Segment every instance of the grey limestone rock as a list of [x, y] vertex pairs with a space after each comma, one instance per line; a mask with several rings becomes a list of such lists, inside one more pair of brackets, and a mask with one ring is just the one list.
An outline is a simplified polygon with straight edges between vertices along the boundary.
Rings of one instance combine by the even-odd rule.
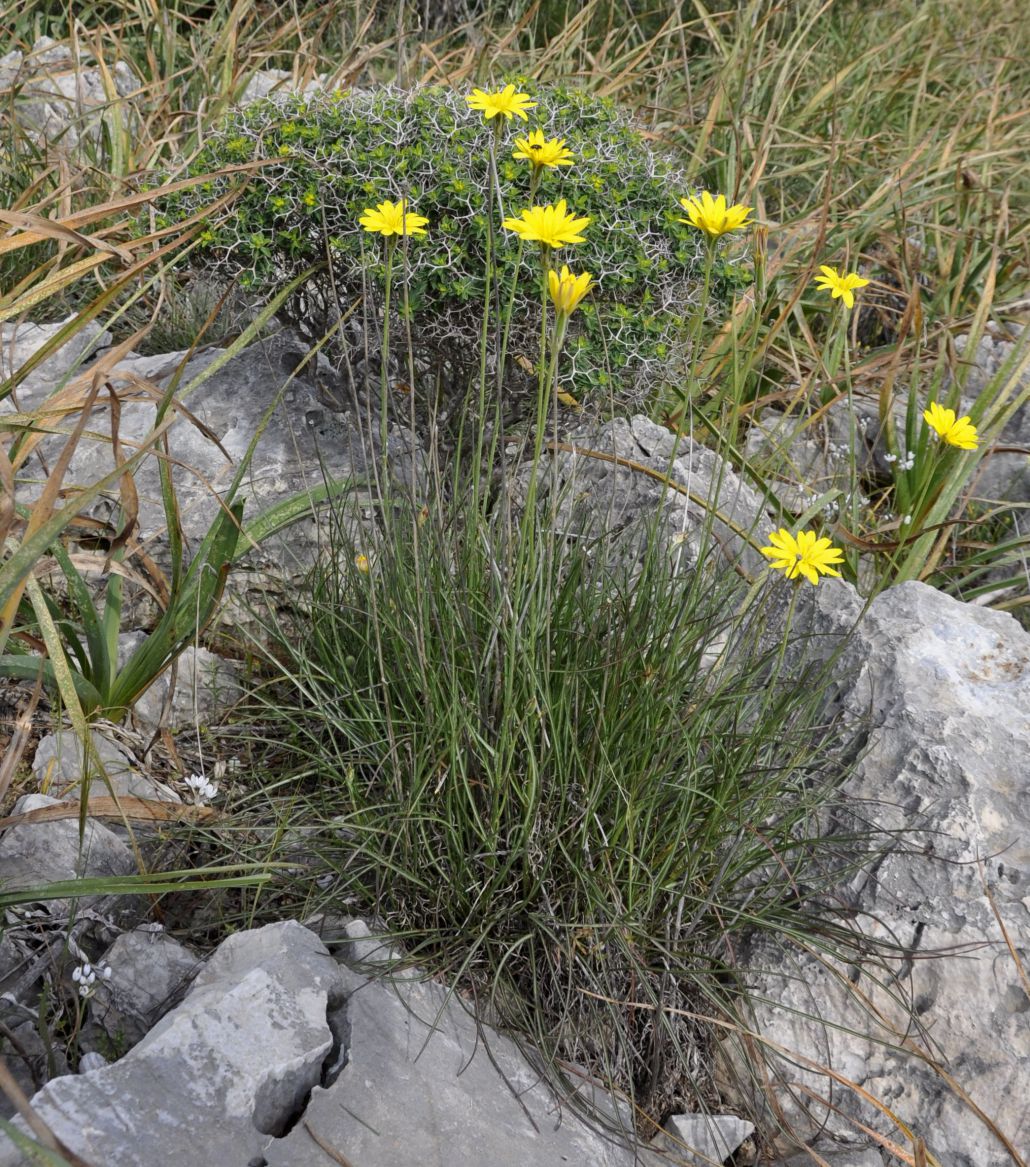
[[174, 669], [166, 670], [141, 696], [133, 706], [133, 722], [144, 732], [153, 733], [162, 725], [174, 732], [194, 726], [207, 726], [218, 722], [242, 695], [238, 665], [202, 647], [189, 646], [177, 658]]
[[[89, 799], [117, 795], [160, 801], [181, 802], [179, 796], [166, 785], [144, 774], [123, 749], [97, 730], [90, 730], [92, 747], [95, 753], [88, 767], [84, 765], [84, 752], [80, 738], [72, 730], [59, 730], [40, 739], [32, 764], [33, 772], [43, 788], [50, 790], [64, 799], [79, 798], [85, 772], [89, 774]], [[94, 757], [103, 768], [103, 775], [96, 769]]]
[[[790, 510], [803, 511], [821, 494], [830, 489], [848, 489], [850, 441], [846, 433], [842, 439], [827, 425], [808, 426], [804, 415], [787, 414], [780, 410], [769, 408], [760, 413], [746, 436], [745, 451], [752, 464], [761, 471], [778, 499]], [[863, 426], [861, 442], [856, 441], [861, 457], [866, 458]]]
[[[285, 331], [254, 343], [214, 369], [223, 354], [214, 350], [185, 361], [185, 354], [126, 359], [110, 375], [113, 386], [124, 388], [145, 383], [158, 395], [172, 375], [180, 373], [178, 398], [190, 415], [179, 412], [169, 434], [174, 484], [188, 556], [195, 552], [221, 510], [222, 501], [255, 435], [261, 432], [238, 495], [245, 503], [244, 524], [280, 503], [324, 486], [326, 481], [355, 484], [352, 535], [357, 545], [368, 540], [373, 526], [370, 495], [360, 489], [377, 463], [378, 434], [364, 433], [354, 421], [328, 407], [321, 398], [321, 377], [329, 374], [313, 365], [302, 367], [309, 348]], [[308, 571], [318, 552], [323, 529], [318, 518], [305, 517], [270, 536], [244, 556], [242, 568], [233, 574], [227, 594], [238, 599], [267, 589], [285, 594]], [[149, 456], [136, 468], [135, 481], [139, 497], [138, 538], [158, 564], [167, 564], [166, 524], [157, 461]], [[92, 483], [114, 469], [110, 440], [86, 437], [78, 444], [65, 479], [68, 485]], [[124, 444], [145, 441], [155, 422], [157, 404], [149, 395], [138, 393], [121, 404], [119, 431]], [[418, 457], [398, 430], [389, 437], [390, 466], [405, 480], [417, 473]], [[101, 499], [89, 509], [92, 517], [117, 523], [116, 504]], [[102, 433], [110, 418], [102, 401], [91, 419], [91, 429]], [[57, 450], [51, 439], [43, 443], [42, 452], [52, 458]], [[238, 608], [228, 611], [225, 622], [242, 616]]]
[[118, 1044], [135, 1045], [176, 1004], [176, 996], [202, 964], [197, 955], [163, 931], [145, 926], [120, 935], [104, 955], [104, 962], [112, 969], [110, 978], [99, 983], [90, 1005], [92, 1016]]
[[[587, 1126], [569, 1105], [560, 1105], [510, 1040], [473, 1020], [462, 1004], [441, 985], [413, 975], [373, 979], [347, 969], [346, 1061], [332, 1085], [314, 1090], [302, 1123], [263, 1151], [268, 1167], [313, 1167], [320, 1162], [318, 1143], [337, 1149], [359, 1167], [391, 1167], [416, 1160], [423, 1167], [481, 1167], [485, 1164], [517, 1164], [521, 1167], [629, 1167], [634, 1161], [633, 1151]], [[367, 931], [358, 921], [351, 929], [363, 963], [376, 959], [375, 944], [368, 944]]]
[[677, 1114], [669, 1118], [662, 1133], [652, 1142], [650, 1149], [640, 1151], [641, 1167], [710, 1167], [728, 1160], [754, 1131], [753, 1123], [730, 1114], [705, 1115], [701, 1114]]
[[[618, 555], [631, 564], [639, 559], [646, 545], [647, 521], [661, 507], [660, 539], [670, 552], [684, 558], [683, 566], [693, 567], [698, 560], [707, 510], [714, 507], [713, 536], [726, 561], [739, 561], [755, 570], [766, 563], [742, 538], [742, 533], [764, 537], [772, 526], [763, 499], [717, 454], [684, 436], [678, 439], [667, 429], [640, 415], [571, 431], [564, 440], [564, 448], [555, 452], [539, 472], [538, 498], [541, 504], [556, 505], [556, 526], [567, 534], [586, 535], [613, 532]], [[531, 471], [527, 465], [518, 472], [518, 493], [525, 495]], [[667, 485], [654, 475], [667, 476], [674, 485]]]
[[[89, 1162], [122, 1167], [240, 1167], [262, 1161], [262, 1149], [292, 1122], [308, 1093], [317, 1084], [334, 1043], [326, 1012], [340, 1001], [342, 986], [340, 969], [314, 934], [293, 921], [233, 935], [223, 942], [197, 978], [186, 999], [120, 1061], [84, 1074], [54, 1079], [31, 1099], [33, 1108], [63, 1143]], [[4, 1136], [0, 1136], [0, 1164], [9, 1167], [27, 1162]]]
[[308, 95], [324, 88], [328, 75], [324, 73], [301, 85], [290, 71], [276, 69], [256, 70], [250, 78], [240, 100], [243, 105], [271, 96], [285, 96], [300, 93]]
[[[0, 837], [0, 884], [7, 890], [33, 889], [49, 883], [91, 876], [109, 876], [128, 875], [136, 870], [136, 862], [129, 847], [113, 832], [93, 819], [86, 819], [86, 830], [80, 845], [78, 818], [74, 815], [59, 820], [15, 824], [7, 828]], [[59, 800], [41, 795], [27, 795], [18, 800], [13, 810], [16, 815], [44, 807], [64, 805]], [[67, 915], [71, 903], [66, 900], [52, 900], [42, 905], [45, 912], [53, 918]], [[100, 897], [78, 899], [79, 908], [96, 904]]]
[[[1030, 663], [1030, 638], [1009, 615], [960, 603], [922, 584], [906, 582], [877, 596], [840, 661], [838, 670], [851, 716], [867, 725], [868, 747], [844, 789], [857, 821], [869, 819], [893, 834], [885, 855], [841, 892], [869, 936], [898, 946], [879, 968], [849, 969], [766, 945], [756, 947], [750, 962], [757, 1026], [768, 1037], [835, 1070], [881, 1099], [951, 1167], [1002, 1167], [1013, 1162], [1008, 1149], [930, 1066], [936, 1061], [963, 1086], [1020, 1153], [1030, 1152], [1030, 1117], [1025, 1088], [1030, 1079], [1030, 1003], [1017, 961], [1030, 967]], [[814, 1069], [792, 1066], [786, 1078], [832, 1099], [838, 1114], [797, 1092], [780, 1099], [796, 1132], [809, 1138], [824, 1121], [831, 1136], [855, 1138], [851, 1115], [882, 1128], [884, 1117]]]
[[[1010, 400], [1015, 401], [1030, 388], [1030, 363], [1026, 358], [1030, 337], [1025, 326], [1010, 336], [983, 334], [974, 352], [969, 352], [969, 338], [963, 335], [955, 339], [962, 363], [961, 378], [964, 408], [968, 409], [994, 378], [1010, 382]], [[1018, 503], [1030, 502], [1030, 457], [1025, 451], [1030, 450], [1030, 403], [1023, 403], [1010, 417], [1000, 436], [998, 445], [1012, 449], [1008, 452], [989, 455], [982, 463], [975, 481], [975, 496], [984, 499], [1001, 499]]]
[[115, 92], [110, 93], [102, 70], [91, 63], [92, 59], [87, 52], [77, 58], [67, 45], [41, 36], [28, 53], [8, 53], [0, 63], [0, 86], [13, 91], [12, 112], [15, 122], [41, 143], [71, 152], [84, 140], [100, 144], [103, 124], [114, 101], [121, 103], [121, 119], [130, 121], [135, 115], [129, 98], [141, 87], [140, 79], [126, 62], [119, 60], [110, 65], [107, 73]]
[[[12, 396], [0, 399], [0, 412], [9, 412], [16, 407], [25, 412], [34, 410], [70, 377], [81, 371], [96, 353], [111, 342], [111, 333], [92, 322], [80, 330], [26, 374]], [[0, 324], [0, 383], [12, 377], [70, 322], [70, 318], [47, 324], [21, 323]]]
[[805, 1151], [782, 1161], [773, 1167], [818, 1167], [821, 1161], [828, 1167], [884, 1167], [884, 1159], [876, 1148], [851, 1148], [835, 1147], [819, 1144], [812, 1147], [813, 1153]]
[[[173, 355], [124, 361], [111, 373], [114, 385], [128, 385], [141, 377], [161, 391], [171, 375], [181, 368], [179, 399], [191, 416], [179, 415], [168, 437], [176, 468], [173, 475], [187, 547], [194, 551], [220, 511], [219, 495], [225, 492], [268, 410], [274, 408], [259, 441], [240, 493], [246, 501], [245, 519], [253, 518], [271, 504], [322, 483], [324, 474], [342, 479], [351, 473], [362, 446], [320, 402], [311, 372], [298, 370], [307, 353], [307, 348], [284, 333], [247, 347], [213, 371], [219, 352], [207, 352], [184, 364]], [[134, 476], [140, 497], [139, 538], [147, 544], [164, 534], [165, 519], [156, 460], [147, 458]], [[113, 464], [109, 441], [85, 439], [77, 448], [67, 475], [68, 483], [89, 483], [111, 471]], [[125, 443], [144, 440], [155, 422], [155, 402], [138, 399], [122, 403], [119, 433]], [[93, 424], [100, 430], [108, 419], [105, 411], [98, 410]]]

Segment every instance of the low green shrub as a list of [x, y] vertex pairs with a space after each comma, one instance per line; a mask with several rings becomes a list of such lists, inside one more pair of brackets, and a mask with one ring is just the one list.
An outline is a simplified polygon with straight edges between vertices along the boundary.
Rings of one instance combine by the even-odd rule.
[[[213, 174], [207, 184], [163, 202], [161, 225], [168, 225], [241, 182], [241, 173], [213, 175], [226, 167], [259, 161], [225, 218], [211, 222], [192, 258], [201, 269], [238, 280], [243, 288], [265, 295], [313, 263], [325, 262], [289, 307], [287, 317], [311, 340], [321, 339], [340, 317], [380, 295], [385, 277], [384, 248], [357, 224], [364, 208], [407, 197], [411, 210], [430, 219], [428, 236], [405, 241], [396, 258], [394, 309], [402, 320], [408, 311], [416, 365], [433, 385], [442, 370], [464, 388], [469, 370], [478, 366], [490, 218], [493, 222], [497, 271], [490, 324], [498, 330], [510, 307], [509, 384], [538, 359], [540, 318], [539, 259], [535, 244], [521, 248], [514, 233], [502, 229], [497, 199], [511, 218], [530, 203], [530, 165], [512, 158], [515, 139], [536, 128], [565, 141], [575, 164], [543, 171], [534, 202], [537, 206], [566, 199], [571, 212], [590, 218], [584, 242], [550, 260], [593, 273], [597, 289], [576, 315], [563, 356], [559, 387], [579, 398], [594, 393], [621, 406], [637, 404], [680, 376], [685, 346], [683, 316], [699, 301], [704, 249], [699, 233], [682, 224], [677, 196], [689, 193], [686, 179], [654, 151], [613, 102], [570, 88], [541, 88], [523, 84], [537, 103], [528, 121], [502, 125], [497, 148], [497, 191], [491, 193], [490, 152], [495, 130], [458, 92], [436, 88], [323, 94], [260, 100], [237, 110], [212, 134], [190, 168], [191, 175]], [[723, 263], [715, 274], [715, 301], [738, 269]], [[363, 346], [365, 333], [344, 329], [340, 348]], [[372, 378], [379, 367], [373, 343]], [[494, 335], [490, 359], [501, 350]]]

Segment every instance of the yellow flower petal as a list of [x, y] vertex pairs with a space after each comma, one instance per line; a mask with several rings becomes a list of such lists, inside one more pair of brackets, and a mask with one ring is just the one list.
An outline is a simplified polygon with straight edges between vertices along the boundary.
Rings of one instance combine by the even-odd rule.
[[381, 234], [385, 237], [395, 236], [413, 236], [426, 234], [425, 228], [429, 220], [408, 210], [406, 200], [395, 203], [384, 201], [375, 208], [366, 208], [359, 219], [359, 224], [368, 232]]
[[548, 273], [548, 286], [549, 294], [559, 314], [567, 316], [572, 313], [592, 286], [592, 276], [587, 271], [577, 276], [570, 272], [569, 268], [563, 264], [560, 274], [550, 269]]
[[715, 199], [709, 192], [705, 191], [698, 197], [688, 198], [680, 197], [679, 201], [688, 214], [688, 219], [677, 220], [703, 230], [712, 240], [730, 231], [751, 225], [747, 217], [753, 208], [738, 204], [728, 207], [726, 197], [720, 193]]
[[783, 571], [788, 579], [796, 579], [800, 575], [813, 584], [818, 584], [820, 575], [841, 576], [832, 565], [843, 561], [843, 554], [840, 549], [832, 546], [829, 537], [817, 538], [815, 531], [801, 531], [795, 538], [788, 530], [782, 529], [769, 535], [769, 546], [760, 548], [761, 553], [769, 558], [771, 569]]
[[522, 93], [517, 93], [513, 84], [509, 84], [501, 90], [489, 93], [476, 88], [466, 99], [470, 109], [481, 111], [487, 120], [497, 116], [503, 116], [507, 121], [516, 116], [528, 122], [527, 110], [536, 107], [536, 103], [530, 100], [529, 95]]
[[591, 221], [589, 217], [575, 217], [567, 212], [566, 200], [562, 199], [554, 206], [534, 207], [523, 210], [520, 218], [508, 218], [503, 221], [504, 227], [517, 233], [527, 242], [537, 241], [548, 247], [555, 248], [585, 241], [580, 233]]
[[924, 412], [923, 417], [934, 432], [946, 443], [960, 449], [973, 450], [978, 449], [979, 439], [976, 428], [968, 416], [957, 418], [954, 410], [941, 406], [933, 401]]
[[527, 160], [536, 169], [573, 165], [574, 156], [565, 146], [565, 140], [554, 139], [546, 140], [542, 130], [537, 129], [530, 132], [527, 139], [515, 139], [516, 149], [512, 155], [515, 160]]
[[840, 298], [848, 309], [853, 308], [855, 300], [852, 290], [869, 285], [870, 281], [854, 273], [847, 273], [842, 275], [833, 267], [821, 265], [820, 269], [821, 275], [815, 277], [814, 283], [819, 290], [829, 291], [833, 299]]

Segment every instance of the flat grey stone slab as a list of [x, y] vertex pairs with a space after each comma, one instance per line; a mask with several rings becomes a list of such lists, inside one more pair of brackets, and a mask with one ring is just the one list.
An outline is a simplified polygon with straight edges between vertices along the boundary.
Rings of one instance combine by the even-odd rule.
[[647, 1146], [638, 1151], [637, 1167], [718, 1167], [730, 1158], [754, 1131], [754, 1124], [731, 1114], [681, 1114], [670, 1116], [663, 1131]]
[[562, 1167], [633, 1167], [634, 1152], [591, 1129], [569, 1106], [560, 1106], [510, 1040], [476, 1022], [442, 985], [416, 979], [370, 980], [348, 970], [350, 994], [346, 1003], [347, 1059], [335, 1082], [327, 1089], [315, 1087], [301, 1124], [265, 1148], [267, 1167], [328, 1167], [334, 1160], [317, 1144], [322, 1143], [355, 1167], [394, 1167], [408, 1163], [424, 1167]]

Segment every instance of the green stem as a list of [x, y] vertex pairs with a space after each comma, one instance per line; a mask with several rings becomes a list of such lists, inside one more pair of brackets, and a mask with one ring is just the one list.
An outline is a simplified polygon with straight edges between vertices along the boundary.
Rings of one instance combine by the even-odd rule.
[[550, 387], [547, 364], [548, 302], [549, 298], [548, 291], [549, 250], [545, 245], [541, 245], [540, 253], [541, 267], [541, 335], [538, 382], [537, 421], [534, 443], [534, 455], [533, 460], [534, 472], [538, 462], [543, 440], [543, 426], [546, 421], [547, 403]]
[[701, 300], [692, 320], [689, 336], [690, 360], [687, 389], [683, 404], [684, 408], [698, 395], [697, 372], [701, 341], [701, 335], [710, 296], [711, 279], [715, 255], [716, 244], [714, 239], [707, 239], [703, 275]]
[[[844, 367], [844, 375], [848, 409], [850, 454], [849, 461], [849, 521], [852, 531], [858, 533], [858, 521], [857, 422], [854, 406], [853, 389], [850, 365], [850, 356], [847, 340], [847, 329], [848, 323], [847, 310], [842, 305], [840, 310], [841, 314], [839, 350], [843, 357]], [[851, 553], [850, 548], [846, 554], [853, 556], [849, 561], [849, 567], [853, 575], [857, 580], [858, 552]]]
[[[511, 322], [520, 273], [524, 247], [524, 241], [520, 235], [516, 254], [515, 267], [512, 279], [507, 305], [503, 315], [502, 324], [502, 336], [498, 366], [499, 370], [499, 385], [503, 384], [503, 374], [505, 369]], [[529, 193], [529, 206], [533, 206], [540, 178], [540, 167], [533, 167], [531, 175]]]
[[549, 248], [542, 244], [540, 250], [541, 274], [541, 334], [538, 379], [538, 394], [532, 458], [530, 465], [526, 501], [521, 523], [521, 536], [518, 551], [518, 564], [516, 594], [522, 594], [519, 584], [523, 583], [522, 574], [527, 567], [532, 572], [536, 563], [536, 536], [538, 528], [536, 505], [539, 483], [539, 475], [546, 420], [549, 383], [547, 366], [548, 290]]
[[804, 577], [797, 576], [792, 582], [792, 593], [785, 619], [783, 636], [779, 646], [774, 672], [768, 687], [770, 696], [774, 697], [775, 686], [781, 675], [798, 597], [799, 592]]
[[[474, 420], [475, 434], [473, 468], [473, 513], [479, 513], [481, 487], [484, 472], [482, 462], [485, 416], [488, 338], [491, 312], [492, 278], [494, 270], [494, 229], [492, 209], [488, 208], [487, 221], [487, 235], [484, 282], [483, 318], [481, 328], [478, 390], [476, 416]], [[494, 154], [492, 137], [490, 152], [490, 167], [492, 172], [494, 168]]]
[[383, 480], [381, 488], [385, 490], [388, 472], [387, 444], [388, 440], [388, 421], [387, 417], [388, 399], [388, 373], [390, 330], [390, 312], [393, 258], [397, 240], [390, 235], [387, 239], [386, 268], [384, 294], [384, 312], [382, 336], [381, 370], [380, 435], [381, 448], [380, 455], [382, 464]]
[[[548, 379], [550, 387], [550, 402], [553, 408], [554, 442], [558, 442], [558, 377], [559, 357], [563, 347], [568, 323], [568, 316], [563, 313], [558, 313], [555, 320], [551, 351]], [[541, 432], [546, 418], [541, 417]]]

